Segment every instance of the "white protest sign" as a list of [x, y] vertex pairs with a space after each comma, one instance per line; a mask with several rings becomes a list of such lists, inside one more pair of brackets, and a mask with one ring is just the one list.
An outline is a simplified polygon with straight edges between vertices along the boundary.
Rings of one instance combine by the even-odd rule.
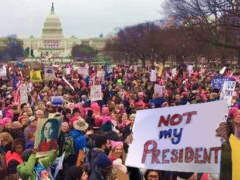
[[69, 67], [65, 69], [66, 71], [66, 75], [70, 75], [71, 73], [71, 68]]
[[193, 65], [188, 65], [187, 68], [189, 76], [193, 73]]
[[150, 81], [152, 82], [156, 82], [156, 78], [157, 78], [156, 74], [156, 70], [151, 70], [150, 75]]
[[78, 70], [78, 74], [85, 76], [86, 76], [90, 73], [88, 73], [89, 69], [86, 67], [79, 67]]
[[155, 95], [156, 93], [161, 97], [162, 97], [164, 93], [165, 87], [158, 84], [155, 84], [154, 87], [154, 91]]
[[5, 65], [3, 65], [0, 69], [0, 77], [6, 77], [7, 75], [7, 70]]
[[102, 100], [102, 92], [101, 85], [93, 85], [91, 88], [90, 95], [90, 99], [91, 101], [95, 101]]
[[220, 99], [223, 100], [227, 100], [228, 107], [229, 106], [233, 105], [232, 104], [231, 101], [232, 103], [232, 95], [234, 91], [236, 86], [236, 82], [234, 81], [224, 81], [223, 87], [221, 92]]
[[220, 168], [221, 146], [221, 142], [220, 138], [216, 137], [216, 130], [219, 124], [224, 121], [224, 117], [227, 112], [227, 105], [225, 101], [217, 101], [208, 103], [188, 105], [172, 107], [137, 111], [135, 122], [133, 129], [133, 141], [130, 145], [126, 162], [126, 166], [159, 170], [174, 171], [203, 173], [219, 173]]
[[177, 69], [176, 68], [172, 69], [172, 70], [171, 74], [172, 72], [172, 77], [175, 77], [177, 74]]
[[44, 74], [45, 80], [53, 80], [57, 77], [55, 77], [55, 73], [53, 67], [47, 67], [45, 68], [44, 69]]
[[97, 71], [97, 76], [102, 82], [104, 79], [105, 72], [101, 70], [102, 71]]
[[28, 103], [28, 86], [26, 85], [21, 85], [19, 90], [20, 92], [20, 104], [27, 103]]

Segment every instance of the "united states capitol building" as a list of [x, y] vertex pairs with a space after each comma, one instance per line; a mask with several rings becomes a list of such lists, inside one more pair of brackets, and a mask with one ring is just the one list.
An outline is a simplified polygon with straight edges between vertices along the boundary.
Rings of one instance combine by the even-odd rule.
[[104, 48], [106, 40], [106, 39], [102, 38], [80, 39], [77, 38], [73, 36], [68, 38], [64, 37], [63, 30], [61, 24], [60, 18], [56, 15], [55, 10], [53, 2], [52, 5], [50, 13], [47, 17], [43, 25], [41, 36], [42, 37], [36, 37], [38, 38], [32, 36], [28, 38], [22, 39], [23, 41], [23, 49], [28, 48], [33, 49], [34, 57], [39, 58], [43, 57], [47, 57], [66, 58], [71, 56], [71, 51], [73, 46], [78, 44], [79, 45], [84, 44], [89, 46], [95, 49], [100, 51]]

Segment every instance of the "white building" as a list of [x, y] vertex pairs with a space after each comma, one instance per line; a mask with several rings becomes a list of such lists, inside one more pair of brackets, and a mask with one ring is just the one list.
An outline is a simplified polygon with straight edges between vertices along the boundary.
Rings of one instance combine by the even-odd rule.
[[52, 3], [51, 11], [49, 15], [47, 17], [43, 26], [42, 33], [40, 38], [36, 38], [32, 36], [30, 38], [24, 39], [23, 40], [23, 45], [24, 49], [27, 48], [33, 49], [34, 55], [36, 57], [47, 57], [47, 56], [59, 58], [60, 57], [70, 57], [71, 55], [71, 50], [74, 45], [78, 44], [80, 45], [84, 43], [89, 45], [97, 50], [101, 50], [104, 48], [106, 40], [102, 38], [97, 38], [81, 40], [73, 36], [69, 38], [64, 37], [60, 19], [59, 18], [55, 13], [54, 4]]

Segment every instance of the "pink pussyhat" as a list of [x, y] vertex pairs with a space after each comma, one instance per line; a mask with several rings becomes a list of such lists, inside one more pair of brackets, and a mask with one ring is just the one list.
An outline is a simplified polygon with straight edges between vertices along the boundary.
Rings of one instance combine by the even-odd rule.
[[109, 115], [109, 108], [107, 107], [103, 107], [102, 110], [102, 115]]
[[232, 107], [229, 111], [228, 116], [230, 117], [234, 117], [239, 109], [236, 107]]
[[98, 104], [99, 103], [93, 102], [91, 105], [91, 107], [94, 113], [99, 113], [100, 112], [100, 108]]
[[116, 148], [117, 147], [123, 147], [123, 142], [119, 141], [110, 141], [110, 142], [112, 149]]

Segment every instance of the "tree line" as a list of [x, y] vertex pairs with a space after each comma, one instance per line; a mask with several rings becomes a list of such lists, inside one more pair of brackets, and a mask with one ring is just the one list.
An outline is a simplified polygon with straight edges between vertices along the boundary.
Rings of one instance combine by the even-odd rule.
[[240, 65], [240, 9], [239, 2], [235, 0], [169, 0], [164, 4], [165, 13], [168, 17], [172, 17], [168, 22], [163, 25], [160, 25], [156, 22], [148, 22], [127, 27], [120, 30], [115, 37], [109, 39], [106, 45], [105, 52], [112, 56], [115, 60], [123, 60], [133, 64], [137, 60], [141, 60], [144, 65], [146, 61], [165, 63], [167, 60], [171, 60], [177, 63], [181, 63], [185, 61], [192, 61], [197, 64], [203, 56], [210, 63], [217, 63], [225, 64], [234, 62], [236, 59]]

